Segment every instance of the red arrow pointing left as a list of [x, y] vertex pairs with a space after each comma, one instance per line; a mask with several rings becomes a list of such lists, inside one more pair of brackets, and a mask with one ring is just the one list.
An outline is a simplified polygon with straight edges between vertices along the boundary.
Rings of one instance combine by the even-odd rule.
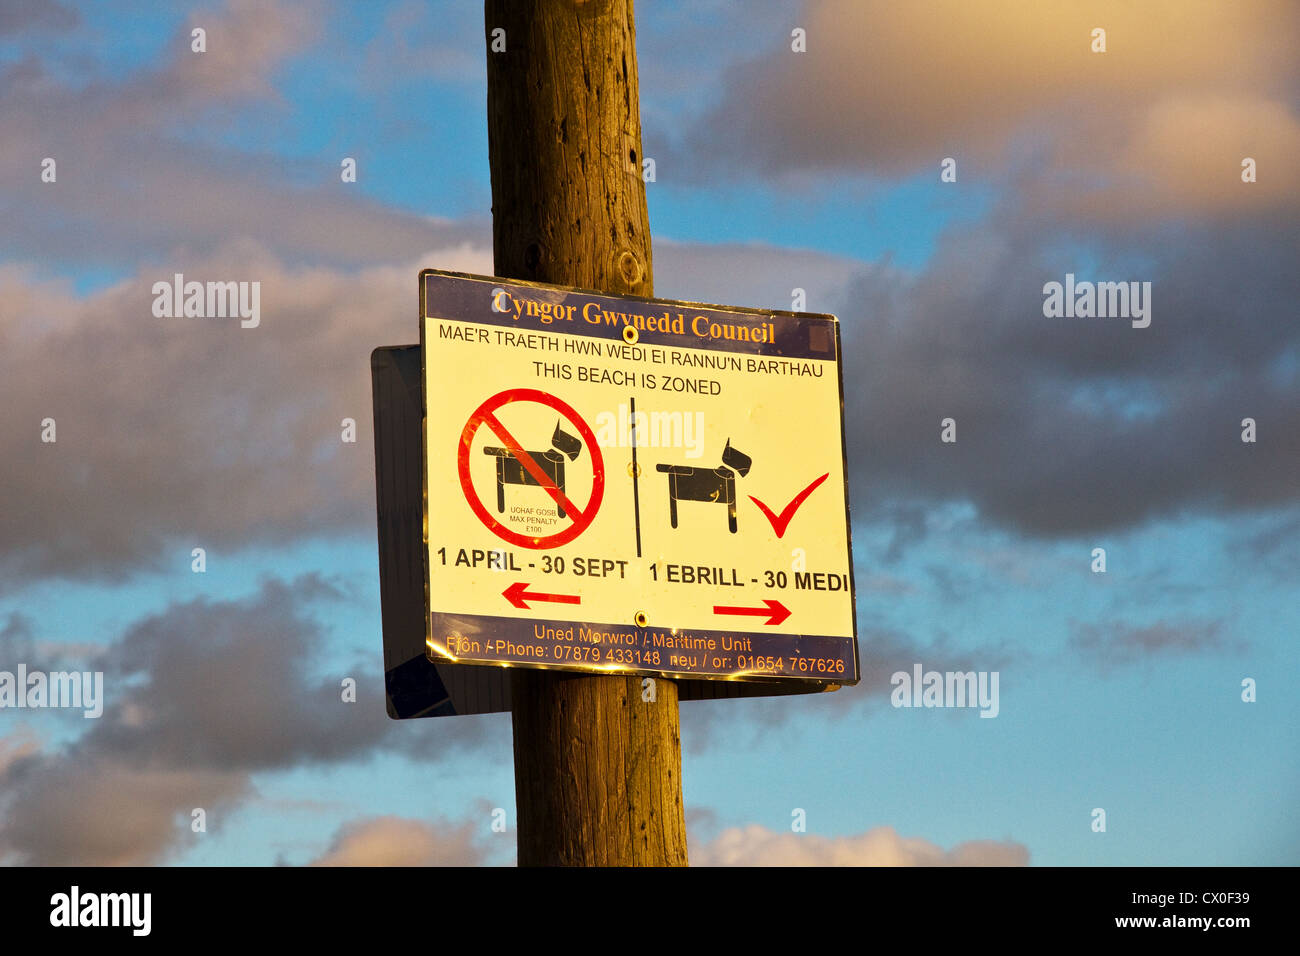
[[769, 617], [765, 624], [769, 626], [779, 625], [791, 615], [791, 611], [783, 605], [780, 601], [772, 599], [764, 599], [765, 607], [714, 606], [713, 610], [715, 614], [739, 615]]
[[530, 609], [528, 601], [537, 602], [546, 602], [570, 604], [580, 604], [580, 595], [566, 595], [528, 591], [529, 584], [522, 582], [517, 582], [502, 592], [504, 597], [514, 606], [521, 609]]

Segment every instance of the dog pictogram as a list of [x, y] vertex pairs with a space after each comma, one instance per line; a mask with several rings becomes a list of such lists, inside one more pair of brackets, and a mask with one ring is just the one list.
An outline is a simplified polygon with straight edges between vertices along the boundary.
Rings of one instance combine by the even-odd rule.
[[[565, 457], [574, 462], [582, 451], [582, 443], [580, 439], [563, 431], [558, 421], [551, 439], [551, 448], [543, 452], [526, 452], [561, 493], [565, 493]], [[483, 448], [484, 454], [496, 457], [496, 502], [498, 513], [505, 513], [505, 485], [510, 484], [540, 486], [540, 482], [508, 448], [491, 446]], [[557, 512], [560, 519], [566, 516], [563, 505], [557, 502]]]
[[730, 446], [728, 439], [722, 454], [722, 465], [715, 469], [681, 465], [657, 464], [657, 471], [668, 474], [669, 511], [671, 528], [678, 526], [677, 507], [678, 501], [714, 502], [727, 505], [728, 527], [731, 533], [737, 532], [736, 477], [746, 477], [753, 459]]

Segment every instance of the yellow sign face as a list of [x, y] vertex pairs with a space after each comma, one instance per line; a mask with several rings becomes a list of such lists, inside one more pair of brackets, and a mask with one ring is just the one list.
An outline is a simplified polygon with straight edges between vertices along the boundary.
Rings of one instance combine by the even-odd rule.
[[424, 356], [427, 644], [433, 659], [570, 669], [738, 679], [796, 679], [839, 685], [859, 680], [846, 483], [838, 326], [834, 317], [606, 296], [563, 288], [427, 271], [421, 273], [421, 342]]

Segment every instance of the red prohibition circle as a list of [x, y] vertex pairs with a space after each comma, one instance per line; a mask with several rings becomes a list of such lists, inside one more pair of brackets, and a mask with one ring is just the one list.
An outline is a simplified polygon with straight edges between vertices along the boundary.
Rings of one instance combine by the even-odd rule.
[[[605, 473], [602, 455], [594, 433], [573, 408], [555, 396], [537, 389], [516, 388], [500, 392], [484, 401], [470, 416], [461, 434], [457, 459], [459, 479], [468, 504], [480, 520], [495, 534], [508, 542], [530, 549], [543, 549], [561, 546], [575, 539], [591, 525], [602, 501], [605, 483]], [[495, 417], [497, 409], [514, 402], [535, 402], [558, 411], [576, 428], [590, 450], [593, 466], [593, 477], [591, 494], [586, 506], [580, 509], [568, 502], [566, 509], [573, 520], [567, 528], [554, 534], [540, 537], [526, 536], [508, 528], [485, 507], [474, 488], [470, 476], [469, 457], [472, 444], [479, 427], [486, 423], [526, 468], [531, 460]], [[542, 485], [552, 496], [564, 494], [548, 481]]]

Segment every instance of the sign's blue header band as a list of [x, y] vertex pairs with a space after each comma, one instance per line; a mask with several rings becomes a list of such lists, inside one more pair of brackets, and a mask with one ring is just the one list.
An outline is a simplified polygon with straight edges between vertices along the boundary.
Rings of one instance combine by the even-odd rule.
[[836, 360], [838, 343], [836, 320], [830, 315], [736, 310], [668, 300], [628, 298], [550, 287], [519, 284], [488, 277], [459, 276], [427, 271], [423, 273], [423, 317], [623, 340], [624, 326], [635, 326], [640, 344], [683, 347], [798, 359]]

